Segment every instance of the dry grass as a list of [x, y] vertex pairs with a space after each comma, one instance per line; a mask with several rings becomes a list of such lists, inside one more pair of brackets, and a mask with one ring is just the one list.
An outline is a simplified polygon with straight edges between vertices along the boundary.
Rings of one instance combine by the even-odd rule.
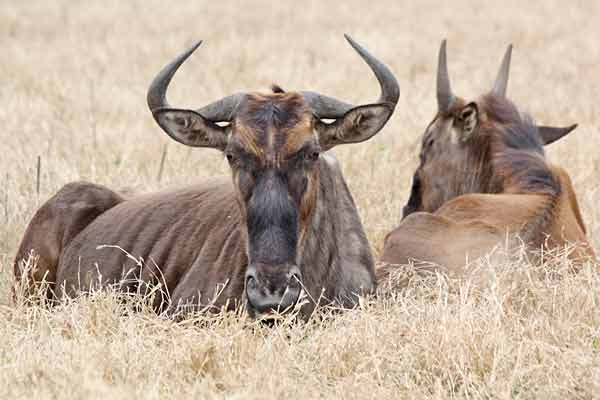
[[[10, 288], [13, 283], [11, 261], [23, 231], [37, 206], [65, 183], [81, 178], [115, 187], [133, 187], [149, 190], [184, 184], [227, 171], [226, 164], [214, 150], [191, 150], [170, 141], [154, 124], [145, 106], [145, 88], [158, 68], [196, 38], [206, 39], [204, 47], [183, 67], [173, 86], [171, 102], [194, 106], [240, 89], [264, 89], [273, 81], [288, 89], [315, 89], [354, 101], [374, 99], [378, 90], [374, 80], [341, 36], [347, 31], [393, 67], [403, 88], [395, 117], [375, 140], [337, 151], [376, 253], [380, 251], [384, 236], [399, 220], [400, 210], [407, 197], [419, 137], [435, 110], [434, 83], [435, 58], [440, 39], [448, 37], [450, 70], [456, 92], [475, 96], [490, 86], [507, 42], [516, 43], [509, 95], [543, 124], [581, 123], [576, 133], [549, 148], [549, 157], [571, 172], [595, 248], [600, 244], [599, 172], [600, 114], [596, 99], [600, 89], [599, 2], [470, 2], [459, 0], [443, 5], [432, 2], [341, 2], [325, 6], [318, 2], [193, 2], [130, 1], [75, 2], [63, 1], [3, 1], [0, 7], [0, 47], [2, 51], [0, 97], [0, 222], [0, 398], [283, 398], [293, 396], [303, 398], [592, 398], [600, 392], [600, 276], [589, 267], [576, 277], [562, 272], [568, 267], [559, 257], [553, 265], [534, 266], [521, 261], [501, 266], [496, 286], [477, 292], [464, 283], [434, 276], [412, 279], [406, 290], [366, 302], [359, 310], [340, 314], [324, 309], [305, 325], [286, 322], [269, 329], [237, 315], [205, 316], [178, 324], [149, 312], [141, 299], [122, 302], [115, 293], [101, 293], [48, 310], [11, 303]], [[157, 179], [163, 147], [169, 146], [161, 181]], [[37, 156], [41, 161], [39, 197], [36, 186]]]

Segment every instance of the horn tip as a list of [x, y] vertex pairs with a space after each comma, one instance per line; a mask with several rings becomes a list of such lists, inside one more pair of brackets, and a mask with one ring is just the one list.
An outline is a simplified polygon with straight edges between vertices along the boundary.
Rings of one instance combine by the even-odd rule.
[[505, 58], [506, 62], [510, 63], [512, 56], [513, 44], [511, 43], [507, 46], [506, 55], [505, 53]]
[[513, 45], [514, 44], [510, 43], [507, 48], [507, 52], [506, 50], [508, 56], [510, 57], [512, 54], [513, 49]]
[[361, 48], [361, 47], [349, 34], [345, 33], [344, 32], [344, 37], [351, 46], [356, 49]]
[[349, 35], [349, 34], [345, 33], [344, 36], [347, 41], [350, 45], [362, 58], [366, 60], [365, 56], [366, 57], [369, 58], [370, 56], [369, 52], [364, 48]]
[[439, 54], [440, 57], [446, 54], [446, 52], [447, 40], [444, 38], [441, 43], [440, 47]]
[[193, 45], [191, 46], [190, 51], [190, 52], [194, 52], [203, 42], [203, 40], [201, 39], [196, 41], [195, 41]]

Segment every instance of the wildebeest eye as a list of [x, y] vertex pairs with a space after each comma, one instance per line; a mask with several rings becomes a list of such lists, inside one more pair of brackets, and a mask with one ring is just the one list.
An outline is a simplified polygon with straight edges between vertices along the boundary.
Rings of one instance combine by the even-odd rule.
[[469, 118], [474, 112], [475, 111], [471, 108], [463, 109], [459, 117], [463, 121]]
[[314, 152], [310, 152], [309, 158], [311, 161], [315, 161], [319, 158], [320, 154], [318, 151], [312, 151]]
[[231, 163], [234, 161], [234, 157], [232, 153], [226, 153], [226, 157], [228, 162]]

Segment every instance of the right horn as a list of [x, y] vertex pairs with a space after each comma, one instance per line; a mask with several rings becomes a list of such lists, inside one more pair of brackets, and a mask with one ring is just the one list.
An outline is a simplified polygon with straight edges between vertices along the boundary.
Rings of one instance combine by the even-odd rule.
[[[364, 48], [350, 37], [349, 35], [345, 34], [345, 38], [354, 49], [363, 59], [368, 64], [378, 81], [380, 86], [380, 94], [377, 104], [387, 104], [394, 108], [398, 101], [400, 94], [399, 84], [389, 68], [371, 54]], [[318, 117], [322, 119], [339, 119], [356, 106], [312, 91], [302, 91], [301, 93], [307, 103]]]
[[446, 42], [445, 38], [442, 42], [439, 52], [438, 59], [437, 84], [437, 91], [438, 113], [444, 113], [448, 112], [455, 98], [452, 92], [447, 65]]
[[506, 97], [507, 88], [509, 76], [510, 67], [512, 51], [512, 44], [510, 44], [507, 49], [503, 58], [496, 80], [492, 89], [492, 93], [498, 96], [502, 97]]

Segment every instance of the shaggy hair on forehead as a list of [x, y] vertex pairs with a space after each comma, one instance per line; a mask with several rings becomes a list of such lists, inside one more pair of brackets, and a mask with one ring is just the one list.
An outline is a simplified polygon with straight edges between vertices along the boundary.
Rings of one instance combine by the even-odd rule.
[[[268, 143], [273, 143], [277, 150], [286, 143], [288, 134], [286, 134], [303, 122], [310, 114], [302, 96], [297, 93], [275, 92], [277, 93], [267, 95], [257, 94], [249, 94], [241, 106], [238, 114], [239, 122], [247, 127], [252, 134], [252, 141], [255, 141], [261, 148], [268, 147]], [[309, 126], [308, 122], [304, 125]]]

